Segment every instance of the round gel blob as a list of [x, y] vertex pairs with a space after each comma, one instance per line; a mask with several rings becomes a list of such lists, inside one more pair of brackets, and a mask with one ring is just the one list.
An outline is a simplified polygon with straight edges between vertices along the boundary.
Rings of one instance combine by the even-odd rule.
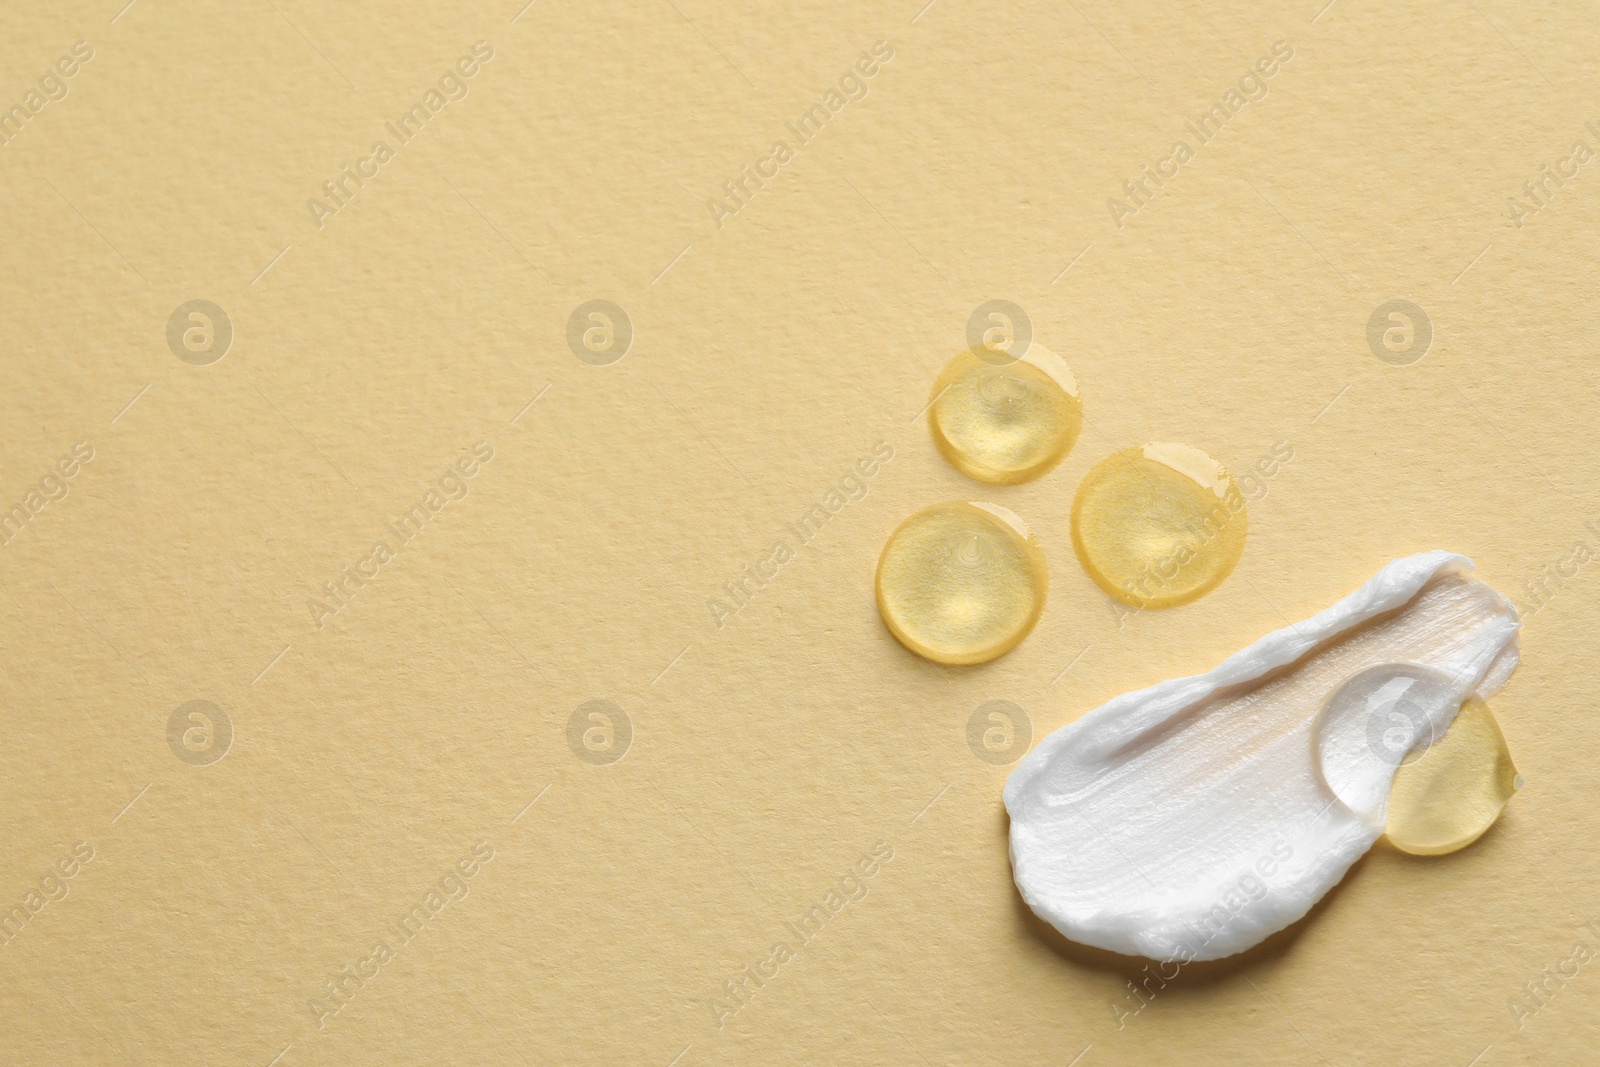
[[1368, 825], [1383, 826], [1391, 786], [1400, 765], [1416, 759], [1444, 733], [1444, 724], [1465, 697], [1460, 685], [1444, 671], [1418, 663], [1398, 662], [1371, 665], [1346, 677], [1330, 694], [1311, 725], [1313, 764], [1333, 795]]
[[1162, 608], [1191, 602], [1222, 583], [1241, 557], [1246, 539], [1247, 521], [1243, 494], [1227, 470], [1204, 452], [1183, 444], [1154, 443], [1114, 453], [1091, 470], [1078, 490], [1072, 510], [1072, 538], [1079, 560], [1092, 579], [1112, 597], [1138, 608]]
[[880, 613], [891, 632], [908, 649], [934, 662], [963, 665], [987, 662], [1011, 650], [1032, 630], [1042, 612], [1048, 585], [1046, 562], [1036, 540], [1018, 516], [992, 504], [959, 502], [934, 505], [911, 516], [891, 534], [881, 553], [876, 576], [876, 595]]
[[1463, 703], [1446, 733], [1415, 759], [1401, 764], [1389, 792], [1385, 836], [1397, 849], [1417, 856], [1443, 855], [1469, 845], [1487, 831], [1521, 783], [1502, 734], [1487, 703], [1475, 697]]
[[974, 480], [997, 485], [1017, 484], [1037, 477], [1055, 466], [1068, 453], [1082, 427], [1082, 406], [1075, 380], [1064, 361], [1038, 344], [1031, 344], [1025, 356], [1000, 366], [993, 363], [993, 354], [975, 349], [964, 351], [951, 360], [935, 382], [929, 408], [929, 428], [936, 446], [950, 464]]

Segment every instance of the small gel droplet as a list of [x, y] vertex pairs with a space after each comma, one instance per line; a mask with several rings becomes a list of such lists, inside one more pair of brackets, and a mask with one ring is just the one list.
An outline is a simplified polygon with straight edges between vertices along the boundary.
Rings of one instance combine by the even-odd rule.
[[1331, 794], [1364, 822], [1376, 829], [1384, 825], [1386, 806], [1398, 770], [1442, 737], [1444, 720], [1462, 703], [1464, 689], [1452, 676], [1436, 668], [1417, 663], [1395, 662], [1374, 664], [1355, 672], [1335, 688], [1312, 723], [1313, 762]]
[[1082, 406], [1075, 380], [1064, 362], [1035, 342], [1023, 358], [1000, 366], [970, 350], [955, 356], [936, 381], [929, 409], [929, 428], [936, 446], [950, 464], [974, 480], [997, 485], [1017, 484], [1037, 477], [1055, 466], [1073, 446], [1082, 427]]
[[961, 502], [935, 505], [913, 515], [891, 534], [881, 553], [876, 578], [876, 596], [881, 615], [893, 635], [910, 650], [940, 664], [974, 664], [989, 661], [1011, 650], [1031, 632], [1043, 609], [1049, 585], [1042, 550], [1023, 522], [1010, 512], [994, 505]]
[[1242, 491], [1226, 469], [1202, 451], [1183, 444], [1155, 443], [1120, 451], [1100, 462], [1085, 478], [1075, 498], [1072, 515], [1073, 543], [1084, 569], [1105, 592], [1128, 605], [1144, 608], [1163, 608], [1191, 602], [1222, 583], [1242, 556], [1248, 528]]
[[1401, 765], [1390, 790], [1385, 833], [1390, 843], [1404, 852], [1426, 856], [1447, 854], [1471, 844], [1490, 828], [1521, 783], [1503, 736], [1488, 705], [1479, 698], [1470, 698], [1463, 704], [1446, 733], [1415, 760]]

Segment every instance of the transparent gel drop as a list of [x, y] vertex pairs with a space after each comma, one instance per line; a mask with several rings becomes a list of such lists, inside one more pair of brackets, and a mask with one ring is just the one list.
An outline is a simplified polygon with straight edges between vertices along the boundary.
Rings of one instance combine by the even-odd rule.
[[916, 513], [891, 534], [880, 556], [876, 579], [876, 594], [880, 613], [891, 632], [909, 649], [933, 661], [950, 664], [972, 664], [990, 661], [1015, 647], [1034, 627], [1046, 601], [1048, 578], [1042, 551], [1024, 523], [1011, 512], [993, 505], [961, 502], [935, 505]]
[[1072, 540], [1083, 568], [1102, 589], [1120, 601], [1140, 608], [1162, 608], [1191, 602], [1222, 583], [1243, 553], [1247, 530], [1245, 502], [1238, 485], [1222, 465], [1198, 449], [1183, 444], [1155, 443], [1116, 452], [1091, 470], [1078, 490], [1072, 513]]
[[990, 484], [1017, 484], [1037, 477], [1055, 466], [1070, 451], [1082, 427], [1082, 406], [1075, 380], [1063, 360], [1034, 342], [1024, 358], [1000, 366], [971, 349], [956, 356], [936, 380], [929, 409], [929, 427], [936, 446], [947, 461], [969, 477]]
[[1478, 839], [1495, 821], [1521, 783], [1502, 734], [1488, 705], [1473, 697], [1464, 703], [1445, 734], [1417, 757], [1399, 768], [1389, 793], [1385, 835], [1396, 848], [1415, 855], [1441, 855], [1460, 849]]
[[1313, 763], [1334, 797], [1370, 825], [1383, 826], [1392, 784], [1401, 765], [1417, 758], [1443, 736], [1448, 723], [1466, 695], [1465, 688], [1444, 671], [1414, 663], [1383, 663], [1356, 672], [1334, 689], [1312, 724]]

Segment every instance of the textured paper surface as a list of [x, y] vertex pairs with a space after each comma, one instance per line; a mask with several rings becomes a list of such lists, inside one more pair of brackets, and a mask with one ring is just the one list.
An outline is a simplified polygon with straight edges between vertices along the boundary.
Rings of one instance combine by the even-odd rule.
[[[0, 948], [0, 1048], [16, 1064], [732, 1064], [1572, 1063], [1600, 1044], [1600, 966], [1574, 962], [1575, 944], [1600, 945], [1595, 806], [1596, 459], [1593, 279], [1600, 141], [1591, 14], [1550, 4], [1048, 4], [762, 5], [744, 12], [705, 3], [243, 4], [9, 4], [0, 35], [0, 105], [21, 107], [0, 148], [5, 316], [0, 503], [23, 508], [0, 552], [4, 752], [0, 778], [0, 895], [21, 913]], [[1390, 558], [1435, 546], [1461, 551], [1528, 612], [1522, 668], [1493, 705], [1527, 785], [1484, 840], [1441, 860], [1375, 850], [1303, 924], [1239, 961], [1185, 969], [1134, 1015], [1141, 963], [1080, 951], [1041, 932], [1011, 886], [999, 790], [1022, 745], [1127, 689], [1195, 671], [1350, 591]], [[1123, 618], [1074, 561], [1066, 522], [1075, 486], [1097, 460], [1148, 439], [1188, 442], [1250, 478], [1250, 542], [1234, 576], [1196, 605]], [[1008, 657], [977, 669], [942, 669], [904, 652], [876, 617], [870, 578], [884, 536], [916, 508], [962, 497], [997, 501], [1035, 526], [1051, 564], [1051, 599], [1037, 631]], [[939, 460], [917, 415], [977, 306], [1011, 300], [1079, 378], [1089, 421], [1064, 465], [1031, 485], [984, 489]], [[568, 318], [591, 299], [623, 309], [633, 338], [619, 354], [568, 346]], [[1021, 707], [1029, 727], [989, 735], [988, 701]], [[1227, 121], [1207, 142], [1187, 130], [1216, 103]], [[804, 545], [790, 527], [817, 506], [828, 519]], [[827, 122], [805, 142], [789, 129], [817, 105]], [[1415, 304], [1409, 323], [1372, 315], [1391, 299]], [[423, 529], [404, 542], [389, 529], [415, 507]], [[417, 103], [420, 133], [389, 131]]]

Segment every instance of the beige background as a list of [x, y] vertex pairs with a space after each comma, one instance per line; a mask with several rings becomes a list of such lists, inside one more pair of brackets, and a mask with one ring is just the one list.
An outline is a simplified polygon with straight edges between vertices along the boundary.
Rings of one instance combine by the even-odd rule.
[[[95, 54], [0, 152], [5, 320], [0, 502], [19, 505], [79, 440], [95, 454], [1, 551], [0, 905], [20, 907], [80, 841], [94, 854], [0, 951], [0, 1048], [24, 1064], [721, 1064], [1576, 1063], [1600, 1043], [1600, 975], [1585, 967], [1519, 1028], [1509, 1001], [1599, 932], [1594, 642], [1598, 572], [1571, 565], [1524, 630], [1524, 664], [1494, 707], [1528, 785], [1480, 844], [1434, 861], [1375, 849], [1309, 919], [1241, 960], [1188, 971], [1118, 1029], [1140, 963], [1079, 951], [1039, 931], [1011, 887], [998, 767], [968, 749], [966, 720], [988, 699], [1026, 708], [1035, 739], [1124, 690], [1206, 668], [1263, 632], [1320, 609], [1394, 556], [1437, 546], [1465, 551], [1508, 594], [1600, 539], [1593, 277], [1600, 166], [1585, 166], [1519, 229], [1505, 203], [1600, 121], [1592, 12], [1554, 3], [1291, 4], [815, 3], [736, 10], [702, 1], [438, 3], [9, 3], [0, 17], [0, 104], [16, 105], [78, 40]], [[1156, 438], [1190, 442], [1242, 472], [1286, 442], [1294, 457], [1264, 482], [1239, 570], [1199, 604], [1122, 619], [1073, 559], [1066, 521], [1076, 483], [1110, 451]], [[1036, 525], [1051, 564], [1051, 601], [1035, 634], [996, 664], [944, 670], [904, 652], [878, 621], [871, 572], [886, 533], [928, 502], [995, 499]], [[1089, 425], [1066, 463], [1036, 484], [993, 490], [966, 481], [938, 459], [916, 414], [979, 302], [1012, 299], [1081, 380]], [[1282, 39], [1295, 53], [1252, 102], [1119, 230], [1105, 203]], [[881, 40], [895, 52], [851, 103], [719, 229], [706, 205]], [[480, 440], [494, 459], [319, 630], [307, 605]], [[722, 628], [706, 606], [881, 441], [895, 456]], [[723, 981], [756, 962], [879, 841], [894, 857], [738, 1011], [717, 1023]], [[494, 856], [322, 1026], [309, 1004], [482, 841]], [[566, 347], [567, 316], [597, 297], [624, 307], [637, 335], [621, 361], [594, 367]], [[1367, 348], [1367, 317], [1391, 297], [1424, 307], [1435, 338], [1419, 363], [1391, 367]], [[235, 333], [221, 361], [194, 367], [168, 349], [168, 317], [196, 298], [222, 307]], [[568, 717], [596, 698], [621, 706], [633, 731], [624, 759], [596, 766], [567, 745]], [[494, 55], [408, 145], [385, 129], [480, 40]], [[212, 700], [232, 724], [231, 748], [178, 759], [167, 720], [193, 699]], [[306, 202], [382, 138], [395, 157], [319, 229]]]

